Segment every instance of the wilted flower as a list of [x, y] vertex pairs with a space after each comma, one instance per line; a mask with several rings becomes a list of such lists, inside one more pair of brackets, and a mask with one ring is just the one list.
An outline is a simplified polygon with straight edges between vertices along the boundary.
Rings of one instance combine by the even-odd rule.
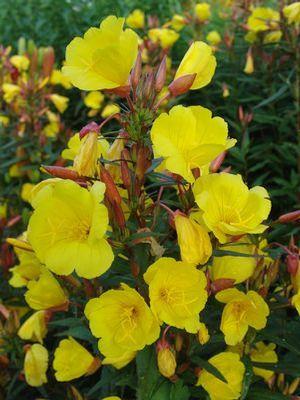
[[69, 180], [60, 180], [46, 186], [40, 190], [35, 199], [35, 209], [30, 219], [28, 227], [28, 238], [38, 257], [51, 271], [61, 275], [70, 275], [75, 268], [78, 275], [89, 279], [102, 275], [110, 266], [114, 257], [112, 250], [105, 237], [108, 226], [108, 213], [106, 207], [99, 202], [104, 198], [105, 186], [102, 182], [95, 182], [90, 191]]
[[239, 399], [241, 394], [243, 378], [246, 369], [240, 359], [239, 355], [231, 352], [223, 352], [211, 357], [208, 361], [222, 373], [227, 382], [226, 383], [217, 378], [209, 372], [205, 370], [201, 371], [197, 382], [197, 386], [202, 386], [209, 394], [211, 400], [232, 400]]
[[170, 258], [162, 257], [148, 268], [144, 276], [145, 281], [149, 286], [150, 305], [151, 309], [160, 322], [164, 322], [169, 325], [185, 330], [191, 333], [196, 333], [199, 328], [199, 314], [206, 304], [207, 298], [207, 294], [206, 287], [207, 283], [206, 278], [203, 272], [196, 269], [193, 265]]
[[99, 296], [101, 297], [89, 300], [85, 308], [85, 314], [89, 321], [92, 334], [96, 337], [100, 338], [98, 344], [100, 352], [106, 357], [102, 363], [108, 364], [107, 358], [119, 368], [130, 362], [135, 355], [135, 352], [142, 349], [148, 344], [152, 344], [159, 336], [159, 326], [150, 309], [137, 291], [122, 283], [120, 290], [111, 289]]
[[225, 173], [216, 173], [198, 178], [195, 183], [193, 189], [196, 203], [203, 212], [203, 220], [207, 227], [211, 230], [221, 243], [225, 243], [231, 236], [235, 236], [247, 233], [262, 233], [268, 226], [261, 224], [269, 215], [271, 207], [271, 203], [267, 191], [263, 187], [257, 186], [249, 189], [243, 181], [240, 175], [236, 175]]
[[68, 339], [64, 339], [59, 342], [59, 344], [54, 353], [53, 367], [55, 371], [55, 377], [59, 382], [63, 381], [63, 382], [78, 378], [84, 375], [88, 372], [92, 365], [94, 361], [94, 357], [79, 343], [73, 338], [69, 337]]
[[203, 2], [195, 5], [195, 13], [197, 17], [197, 19], [201, 22], [203, 22], [209, 19], [211, 15], [210, 4], [205, 2]]
[[46, 312], [43, 310], [32, 313], [33, 314], [23, 323], [18, 331], [18, 335], [21, 339], [26, 340], [42, 342], [47, 333], [46, 318]]
[[195, 78], [191, 87], [189, 88], [192, 90], [201, 88], [209, 84], [214, 74], [216, 66], [216, 60], [212, 52], [212, 48], [207, 44], [203, 42], [195, 41], [190, 47], [184, 56], [176, 72], [174, 80], [184, 76], [189, 75], [196, 74]]
[[90, 131], [81, 141], [78, 153], [74, 159], [73, 166], [74, 170], [77, 171], [80, 176], [92, 177], [96, 176], [99, 168], [98, 163], [99, 156], [98, 147], [98, 133], [94, 131]]
[[129, 29], [123, 30], [124, 18], [117, 18], [114, 16], [110, 16], [103, 20], [99, 28], [91, 28], [85, 33], [84, 38], [77, 37], [73, 39], [66, 49], [66, 63], [62, 70], [65, 75], [68, 76], [73, 85], [82, 90], [93, 90], [110, 89], [127, 86], [129, 75], [137, 56], [138, 46], [138, 38], [134, 31]]
[[178, 239], [178, 243], [180, 248], [181, 256], [182, 260], [188, 263], [195, 264], [205, 264], [211, 256], [212, 252], [212, 248], [209, 236], [206, 230], [199, 224], [193, 219], [183, 215], [177, 213], [174, 218], [175, 226], [177, 233]]
[[248, 330], [249, 326], [250, 326], [257, 330], [263, 329], [266, 325], [267, 321], [267, 317], [269, 314], [269, 307], [262, 297], [254, 291], [249, 291], [245, 294], [237, 289], [233, 288], [220, 291], [216, 295], [216, 299], [221, 302], [226, 304], [226, 305], [223, 311], [220, 329], [225, 334], [225, 342], [229, 345], [235, 345], [242, 341]]
[[45, 310], [55, 308], [64, 308], [68, 303], [68, 299], [59, 283], [53, 275], [49, 271], [45, 270], [40, 276], [37, 281], [30, 281], [27, 286], [28, 290], [25, 294], [25, 299], [28, 304], [32, 309], [37, 310]]
[[48, 353], [47, 349], [40, 344], [33, 344], [27, 351], [25, 355], [24, 366], [24, 370], [26, 382], [31, 386], [36, 387], [42, 386], [43, 384], [47, 382], [46, 372], [48, 368]]
[[144, 28], [145, 22], [145, 15], [143, 11], [139, 9], [135, 9], [127, 16], [126, 20], [126, 24], [131, 28], [136, 29], [140, 29]]
[[166, 160], [166, 169], [181, 176], [189, 182], [193, 182], [195, 180], [191, 169], [204, 167], [222, 152], [235, 144], [235, 140], [228, 139], [228, 130], [227, 123], [220, 117], [212, 117], [211, 111], [200, 106], [196, 106], [186, 107], [180, 105], [173, 107], [168, 113], [162, 113], [154, 122], [151, 131], [151, 137], [153, 144], [155, 157], [164, 157]]

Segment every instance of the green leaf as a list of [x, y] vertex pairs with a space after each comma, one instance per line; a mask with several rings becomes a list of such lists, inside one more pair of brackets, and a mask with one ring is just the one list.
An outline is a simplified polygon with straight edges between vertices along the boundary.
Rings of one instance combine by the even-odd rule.
[[252, 381], [253, 375], [253, 370], [251, 361], [249, 357], [247, 356], [245, 356], [242, 360], [245, 366], [245, 372], [243, 382], [241, 395], [240, 399], [242, 400], [247, 398], [247, 395]]
[[295, 377], [300, 377], [300, 365], [299, 360], [297, 363], [284, 361], [276, 363], [267, 363], [253, 362], [253, 366], [256, 367], [265, 369], [273, 371], [278, 373], [282, 373]]
[[257, 388], [253, 388], [249, 393], [247, 400], [287, 400], [290, 398], [280, 393], [275, 393], [267, 389]]

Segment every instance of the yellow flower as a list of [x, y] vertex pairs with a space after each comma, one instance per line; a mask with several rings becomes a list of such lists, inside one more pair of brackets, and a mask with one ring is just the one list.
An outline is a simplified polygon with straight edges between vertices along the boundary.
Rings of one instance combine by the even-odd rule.
[[0, 127], [1, 125], [5, 127], [8, 126], [8, 125], [10, 121], [9, 117], [8, 117], [4, 115], [0, 115]]
[[6, 218], [7, 216], [7, 203], [0, 203], [0, 219], [2, 218]]
[[211, 230], [221, 243], [228, 241], [228, 236], [235, 236], [247, 233], [263, 233], [268, 226], [261, 224], [269, 215], [271, 207], [271, 203], [267, 192], [263, 187], [257, 186], [249, 189], [243, 181], [240, 175], [236, 175], [225, 173], [217, 173], [201, 177], [196, 180], [193, 190], [196, 202], [203, 213], [203, 220], [209, 230]]
[[199, 89], [209, 84], [215, 72], [216, 64], [216, 59], [212, 53], [212, 49], [209, 45], [204, 42], [196, 41], [190, 47], [184, 56], [176, 72], [175, 76], [175, 80], [183, 76], [191, 74], [196, 74], [195, 79], [190, 89], [192, 90]]
[[149, 38], [153, 43], [157, 43], [158, 44], [164, 49], [172, 47], [175, 42], [179, 39], [179, 34], [173, 30], [165, 28], [154, 28], [149, 30], [148, 34]]
[[212, 248], [209, 236], [206, 230], [194, 220], [178, 213], [175, 216], [174, 220], [178, 238], [178, 242], [180, 249], [181, 257], [183, 261], [188, 263], [195, 264], [205, 264], [211, 256], [212, 252]]
[[169, 348], [165, 347], [166, 348], [159, 349], [157, 355], [157, 362], [159, 371], [164, 377], [168, 378], [172, 377], [175, 373], [176, 368], [177, 364], [176, 363], [176, 359], [173, 351]]
[[136, 29], [140, 29], [144, 28], [145, 24], [145, 15], [143, 11], [139, 9], [136, 9], [128, 15], [126, 19], [126, 24], [131, 28]]
[[105, 119], [112, 115], [120, 112], [120, 108], [117, 104], [109, 103], [103, 109], [101, 113], [101, 117]]
[[110, 397], [106, 397], [101, 400], [121, 400], [121, 398], [117, 396], [108, 396]]
[[[257, 342], [251, 350], [250, 353], [250, 357], [253, 362], [268, 363], [275, 363], [279, 360], [275, 351], [276, 345], [272, 343], [266, 345], [262, 342]], [[274, 371], [264, 369], [255, 367], [253, 369], [254, 374], [261, 377], [266, 381], [270, 381], [268, 380], [274, 375]]]
[[14, 99], [20, 92], [21, 91], [20, 87], [14, 84], [6, 83], [5, 82], [2, 86], [3, 94], [4, 92], [3, 99], [4, 99], [6, 103], [11, 103]]
[[253, 58], [252, 53], [251, 51], [248, 51], [246, 55], [246, 63], [244, 68], [244, 72], [247, 74], [252, 74], [254, 71], [254, 62]]
[[298, 291], [292, 298], [292, 304], [296, 309], [299, 315], [300, 315], [300, 290], [298, 290]]
[[221, 36], [220, 35], [217, 31], [213, 30], [215, 31], [211, 31], [207, 34], [206, 38], [209, 44], [212, 45], [217, 46], [222, 40]]
[[199, 343], [202, 345], [206, 344], [209, 341], [210, 337], [208, 330], [205, 324], [204, 323], [200, 323], [199, 329], [197, 334], [198, 336]]
[[201, 22], [203, 22], [209, 19], [211, 15], [210, 4], [206, 3], [207, 2], [203, 2], [195, 5], [195, 13], [197, 17], [197, 19]]
[[52, 72], [50, 79], [50, 83], [53, 85], [60, 85], [64, 87], [66, 89], [70, 89], [72, 86], [69, 80], [61, 71], [61, 70], [54, 69]]
[[62, 113], [67, 109], [69, 100], [67, 97], [56, 94], [51, 94], [50, 97], [50, 99], [53, 103], [59, 112]]
[[69, 140], [67, 146], [67, 148], [62, 151], [61, 155], [64, 159], [69, 160], [74, 160], [79, 151], [81, 143], [82, 143], [80, 139], [79, 133], [75, 133]]
[[284, 15], [288, 20], [288, 24], [297, 23], [299, 23], [300, 21], [300, 2], [298, 1], [284, 7], [283, 10]]
[[30, 203], [31, 199], [31, 194], [32, 190], [35, 186], [35, 185], [30, 183], [26, 183], [22, 185], [21, 192], [21, 197], [23, 201], [28, 202]]
[[226, 304], [223, 311], [220, 329], [224, 333], [226, 345], [235, 345], [242, 341], [248, 330], [249, 326], [259, 330], [263, 329], [266, 325], [267, 321], [267, 317], [269, 314], [269, 307], [262, 297], [254, 291], [249, 291], [245, 294], [237, 289], [233, 288], [224, 290], [216, 294], [216, 299], [221, 302]]
[[248, 31], [244, 38], [247, 42], [252, 43], [256, 42], [257, 38], [258, 37], [256, 32], [252, 31]]
[[206, 278], [203, 272], [196, 269], [196, 267], [190, 264], [170, 258], [163, 257], [151, 265], [144, 274], [144, 278], [149, 287], [150, 307], [160, 323], [164, 322], [169, 325], [185, 330], [191, 333], [196, 333], [200, 327], [199, 314], [204, 308], [207, 300], [207, 294], [206, 287], [207, 283]]
[[279, 25], [280, 16], [279, 12], [276, 11], [270, 8], [264, 7], [258, 7], [253, 9], [253, 10], [247, 21], [247, 25], [250, 31], [256, 32], [265, 31], [273, 29], [278, 29]]
[[110, 89], [125, 86], [127, 85], [130, 71], [133, 66], [137, 56], [138, 46], [138, 38], [135, 32], [129, 29], [123, 30], [124, 18], [117, 18], [114, 16], [110, 16], [101, 22], [100, 28], [91, 28], [85, 33], [84, 38], [77, 37], [73, 39], [66, 49], [66, 63], [62, 70], [65, 75], [68, 76], [73, 85], [82, 90], [93, 90]]
[[[120, 136], [117, 136], [107, 152], [106, 159], [113, 162], [106, 165], [106, 168], [109, 172], [115, 183], [122, 183], [121, 178], [121, 170], [119, 164], [116, 160], [120, 160], [121, 158], [121, 153], [123, 150], [125, 146], [125, 141], [124, 137]], [[128, 195], [127, 190], [124, 191], [127, 193], [127, 197]]]
[[251, 257], [235, 256], [228, 255], [222, 256], [214, 256], [211, 269], [212, 280], [223, 279], [233, 279], [235, 284], [241, 283], [251, 277], [255, 269], [256, 265], [256, 259], [250, 255], [254, 255], [255, 251], [255, 247], [250, 243], [248, 239], [242, 238], [237, 243], [227, 244], [219, 248], [222, 251], [228, 251], [237, 253], [241, 253], [245, 255], [249, 255]]
[[[41, 263], [33, 251], [25, 250], [15, 247], [14, 246], [14, 250], [19, 260], [19, 264], [10, 269], [10, 272], [12, 272], [12, 276], [9, 281], [10, 285], [16, 288], [27, 286], [28, 282], [32, 280], [38, 279], [43, 269], [43, 267]], [[24, 238], [25, 240], [26, 236], [25, 234]]]
[[193, 182], [194, 180], [192, 169], [204, 167], [222, 152], [234, 145], [236, 141], [228, 139], [228, 130], [227, 123], [220, 117], [212, 117], [211, 111], [200, 106], [194, 106], [186, 107], [179, 105], [173, 107], [168, 114], [163, 113], [155, 120], [151, 130], [151, 137], [154, 148], [155, 157], [164, 157], [166, 161], [166, 168], [170, 171], [180, 175], [189, 182]]
[[23, 323], [18, 332], [19, 337], [24, 340], [37, 341], [41, 343], [43, 342], [43, 340], [47, 333], [46, 318], [46, 312], [43, 310], [32, 313], [33, 314]]
[[59, 342], [59, 345], [56, 349], [54, 355], [53, 367], [55, 371], [55, 376], [56, 380], [60, 382], [69, 381], [80, 377], [88, 373], [91, 366], [95, 358], [80, 344], [73, 338], [69, 337], [68, 339], [64, 339]]
[[24, 71], [28, 69], [29, 65], [29, 59], [25, 56], [19, 55], [15, 55], [10, 58], [10, 60], [11, 64], [15, 67], [20, 71]]
[[43, 129], [43, 134], [48, 137], [55, 138], [59, 132], [60, 128], [60, 124], [57, 122], [50, 122], [50, 123], [46, 125]]
[[121, 284], [121, 290], [112, 289], [105, 292], [100, 297], [89, 300], [85, 308], [85, 314], [89, 321], [92, 334], [96, 337], [100, 338], [98, 344], [100, 352], [106, 357], [102, 364], [113, 363], [118, 369], [130, 362], [135, 355], [135, 352], [142, 349], [147, 345], [151, 344], [159, 337], [159, 326], [150, 309], [138, 292], [125, 284]]
[[171, 24], [172, 28], [177, 31], [181, 31], [183, 28], [187, 23], [185, 17], [181, 15], [177, 14], [176, 14], [172, 16]]
[[47, 349], [40, 344], [33, 344], [30, 348], [25, 354], [24, 367], [25, 378], [27, 383], [31, 386], [36, 387], [42, 386], [43, 384], [47, 382], [46, 372], [48, 367], [48, 353]]
[[218, 369], [227, 381], [226, 383], [217, 378], [206, 370], [202, 370], [198, 379], [197, 386], [202, 386], [209, 394], [211, 400], [230, 400], [239, 399], [241, 394], [243, 378], [246, 369], [240, 359], [239, 355], [231, 352], [223, 352], [212, 357], [207, 361]]
[[56, 279], [49, 271], [44, 270], [37, 281], [30, 281], [27, 286], [28, 290], [25, 294], [25, 299], [28, 304], [32, 309], [37, 310], [44, 310], [54, 308], [62, 307], [66, 305], [68, 301], [67, 297], [64, 292], [60, 285]]
[[263, 43], [266, 44], [275, 43], [279, 42], [282, 36], [282, 32], [280, 30], [277, 30], [269, 32], [264, 36]]
[[95, 110], [98, 110], [101, 106], [104, 100], [104, 95], [99, 91], [90, 91], [84, 98], [84, 104], [88, 107]]
[[35, 209], [30, 219], [28, 227], [28, 238], [39, 259], [52, 271], [60, 275], [69, 275], [75, 270], [79, 276], [89, 279], [102, 275], [110, 266], [114, 257], [112, 250], [105, 237], [108, 226], [108, 213], [106, 207], [99, 203], [103, 198], [106, 186], [101, 182], [95, 182], [90, 191], [69, 180], [58, 180], [51, 185], [47, 185], [39, 191], [35, 197]]

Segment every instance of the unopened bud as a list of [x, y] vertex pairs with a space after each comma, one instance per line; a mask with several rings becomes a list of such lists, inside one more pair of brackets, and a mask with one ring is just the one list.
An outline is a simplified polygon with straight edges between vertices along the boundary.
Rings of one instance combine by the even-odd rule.
[[200, 323], [199, 329], [198, 332], [198, 339], [200, 344], [203, 345], [207, 343], [209, 341], [210, 337], [208, 330], [205, 324], [204, 323]]
[[295, 276], [297, 273], [299, 265], [299, 255], [297, 254], [289, 254], [286, 258], [287, 269], [289, 273], [293, 276]]
[[174, 80], [168, 87], [169, 91], [173, 97], [176, 97], [185, 93], [191, 88], [195, 79], [197, 74], [195, 73], [193, 74], [188, 74], [180, 77]]
[[211, 173], [216, 173], [220, 168], [226, 156], [227, 152], [225, 151], [223, 152], [211, 162], [210, 169]]
[[143, 93], [143, 100], [146, 101], [150, 98], [153, 91], [154, 81], [154, 76], [152, 72], [150, 72], [147, 76], [145, 82]]
[[300, 382], [300, 378], [298, 377], [299, 378], [295, 378], [289, 386], [288, 390], [288, 394], [292, 394], [296, 391], [298, 387]]
[[85, 126], [80, 130], [79, 135], [80, 139], [84, 139], [82, 138], [87, 135], [87, 134], [91, 132], [95, 132], [99, 133], [100, 128], [98, 124], [95, 122], [93, 121], [91, 122]]
[[158, 93], [160, 93], [163, 88], [165, 84], [166, 78], [166, 71], [167, 67], [166, 62], [166, 54], [163, 58], [156, 74], [155, 81], [155, 91]]
[[157, 355], [157, 360], [159, 372], [165, 377], [167, 378], [171, 378], [175, 373], [176, 367], [177, 365], [174, 353], [169, 347], [165, 347], [160, 349], [159, 348]]
[[41, 170], [46, 172], [55, 177], [61, 178], [64, 179], [76, 180], [79, 178], [79, 174], [75, 171], [68, 168], [57, 166], [46, 166], [42, 165], [41, 168]]
[[279, 222], [284, 223], [292, 222], [296, 221], [300, 219], [300, 210], [296, 210], [296, 211], [288, 213], [281, 215], [278, 219]]
[[246, 62], [245, 66], [244, 71], [246, 74], [252, 74], [254, 71], [254, 63], [252, 54], [252, 50], [250, 47], [249, 49], [246, 56]]
[[211, 290], [213, 294], [215, 294], [223, 290], [230, 288], [232, 288], [234, 285], [235, 280], [233, 279], [225, 278], [221, 278], [216, 280], [211, 283]]
[[94, 177], [97, 173], [98, 165], [97, 166], [98, 156], [98, 133], [94, 131], [91, 131], [83, 138], [80, 145], [79, 152], [74, 159], [73, 166], [74, 170], [77, 171], [80, 176], [90, 177]]
[[54, 49], [51, 47], [48, 47], [43, 55], [42, 67], [43, 71], [43, 75], [46, 77], [50, 76], [54, 66], [55, 58]]
[[129, 189], [131, 185], [131, 177], [130, 170], [128, 166], [127, 160], [130, 160], [130, 155], [127, 149], [124, 149], [121, 153], [121, 171], [122, 181], [125, 187], [125, 188]]
[[105, 183], [106, 187], [105, 195], [111, 204], [118, 203], [116, 204], [121, 204], [122, 200], [115, 183], [112, 178], [109, 172], [102, 166], [100, 168], [100, 178], [103, 183]]
[[139, 51], [137, 57], [136, 61], [131, 73], [131, 85], [133, 89], [136, 89], [139, 83], [142, 71], [142, 60], [141, 51]]
[[151, 162], [149, 158], [149, 150], [147, 147], [143, 146], [138, 148], [137, 154], [136, 169], [136, 175], [140, 182], [143, 182], [145, 173], [150, 166]]
[[123, 98], [129, 96], [130, 92], [130, 86], [128, 85], [124, 86], [122, 86], [115, 88], [106, 90], [107, 93], [111, 93]]
[[178, 333], [177, 335], [176, 333], [175, 342], [175, 348], [177, 352], [180, 352], [182, 348], [183, 344], [183, 339], [182, 335]]

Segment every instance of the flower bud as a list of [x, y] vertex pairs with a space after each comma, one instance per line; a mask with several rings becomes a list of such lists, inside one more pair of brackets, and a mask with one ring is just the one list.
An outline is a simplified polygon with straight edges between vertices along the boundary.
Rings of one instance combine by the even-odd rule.
[[174, 353], [170, 348], [166, 347], [165, 347], [158, 350], [157, 358], [158, 368], [160, 372], [164, 377], [168, 378], [172, 377], [175, 373], [176, 367], [177, 366], [175, 357]]
[[217, 279], [211, 283], [211, 291], [214, 295], [215, 294], [225, 289], [226, 289], [230, 288], [234, 286], [235, 281], [234, 279], [224, 278], [219, 278], [221, 279]]
[[79, 152], [76, 156], [73, 163], [73, 167], [75, 171], [77, 171], [80, 176], [94, 177], [96, 175], [98, 167], [97, 163], [98, 157], [98, 133], [94, 131], [90, 131], [82, 140], [80, 146]]
[[203, 345], [207, 343], [209, 341], [210, 337], [208, 330], [205, 324], [204, 323], [200, 323], [199, 329], [198, 332], [198, 339], [200, 344]]
[[245, 66], [244, 71], [246, 74], [252, 74], [254, 71], [254, 64], [253, 60], [252, 51], [250, 47], [249, 49], [246, 56], [246, 62]]
[[210, 169], [211, 173], [216, 173], [220, 168], [226, 156], [227, 152], [225, 151], [224, 151], [211, 162]]
[[288, 254], [286, 258], [287, 269], [289, 273], [293, 276], [295, 276], [297, 273], [299, 266], [299, 256], [296, 254]]
[[296, 211], [288, 213], [281, 215], [278, 219], [279, 222], [284, 223], [292, 222], [296, 221], [300, 219], [300, 210], [296, 210]]
[[51, 75], [53, 68], [55, 60], [54, 48], [50, 47], [49, 48], [48, 47], [43, 55], [43, 62], [42, 64], [43, 74], [45, 77], [49, 77]]
[[211, 256], [212, 252], [212, 248], [209, 236], [206, 230], [194, 220], [188, 217], [177, 212], [175, 215], [174, 220], [178, 238], [178, 242], [180, 249], [181, 257], [183, 261], [193, 264], [205, 264]]
[[166, 79], [166, 71], [167, 67], [166, 62], [166, 56], [164, 56], [158, 69], [155, 79], [155, 91], [158, 93], [160, 93], [164, 86]]
[[79, 174], [75, 171], [68, 168], [57, 166], [46, 166], [42, 165], [41, 168], [41, 170], [46, 172], [53, 176], [64, 179], [76, 180], [79, 178]]
[[131, 177], [130, 170], [128, 166], [127, 160], [130, 160], [130, 156], [128, 151], [129, 150], [125, 149], [121, 152], [121, 171], [122, 181], [127, 190], [128, 189], [129, 189], [131, 185]]
[[173, 81], [168, 87], [169, 91], [173, 97], [176, 97], [185, 93], [191, 88], [196, 77], [196, 73], [192, 74], [188, 74], [183, 76], [181, 76]]
[[139, 83], [142, 71], [142, 60], [141, 51], [139, 51], [137, 57], [136, 61], [131, 73], [131, 84], [133, 89], [136, 89]]

